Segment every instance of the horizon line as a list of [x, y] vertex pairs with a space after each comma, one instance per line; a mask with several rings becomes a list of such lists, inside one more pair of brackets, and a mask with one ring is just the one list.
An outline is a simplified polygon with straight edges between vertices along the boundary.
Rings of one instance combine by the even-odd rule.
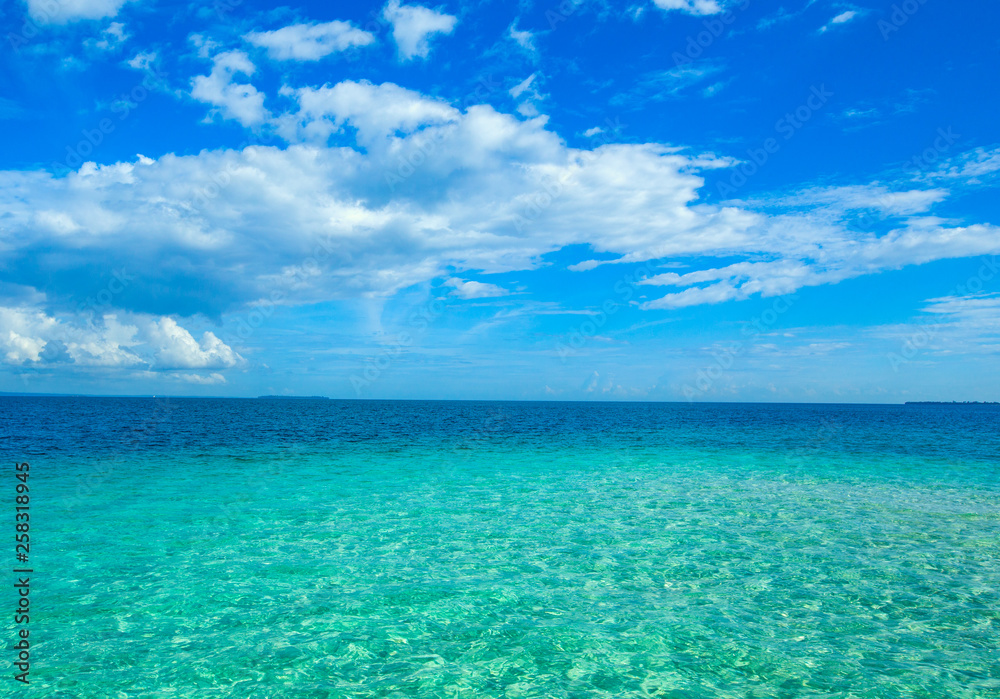
[[961, 405], [1000, 405], [1000, 401], [962, 401], [914, 400], [888, 403], [868, 402], [818, 402], [796, 401], [717, 401], [701, 400], [695, 401], [673, 400], [618, 400], [540, 399], [451, 398], [345, 398], [324, 396], [274, 395], [246, 396], [216, 396], [152, 394], [104, 394], [9, 392], [0, 391], [0, 398], [107, 398], [140, 399], [144, 398], [226, 400], [320, 400], [366, 402], [443, 402], [518, 403], [570, 403], [603, 404], [623, 403], [632, 404], [673, 404], [740, 405], [808, 405], [899, 406], [914, 404]]

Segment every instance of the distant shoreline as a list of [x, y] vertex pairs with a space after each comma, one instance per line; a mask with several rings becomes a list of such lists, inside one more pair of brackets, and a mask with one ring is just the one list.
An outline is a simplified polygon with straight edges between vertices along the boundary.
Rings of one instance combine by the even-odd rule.
[[1000, 406], [1000, 401], [908, 401], [904, 403], [841, 403], [827, 402], [819, 403], [797, 402], [721, 401], [696, 401], [692, 403], [680, 400], [672, 401], [548, 400], [490, 399], [443, 399], [439, 398], [425, 399], [403, 398], [337, 398], [325, 396], [287, 396], [283, 395], [235, 396], [151, 395], [112, 395], [106, 394], [10, 392], [0, 391], [0, 398], [104, 398], [137, 399], [234, 400], [317, 400], [359, 402], [452, 402], [475, 403], [560, 403], [611, 404], [626, 403], [651, 405], [655, 404], [688, 405], [762, 405], [785, 406], [874, 406], [894, 407], [932, 405], [975, 406]]
[[269, 395], [264, 395], [262, 396], [258, 396], [257, 399], [272, 399], [285, 400], [289, 399], [324, 400], [332, 400], [326, 396], [303, 396]]
[[913, 401], [904, 403], [904, 405], [1000, 405], [1000, 402], [992, 401], [994, 402], [984, 401]]

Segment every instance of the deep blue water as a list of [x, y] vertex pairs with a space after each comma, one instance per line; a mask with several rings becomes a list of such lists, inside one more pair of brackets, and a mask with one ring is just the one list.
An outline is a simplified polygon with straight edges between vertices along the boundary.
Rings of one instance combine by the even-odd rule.
[[371, 444], [452, 447], [483, 439], [543, 447], [561, 439], [596, 446], [619, 439], [630, 445], [718, 449], [784, 450], [820, 447], [837, 453], [872, 454], [995, 462], [1000, 452], [1000, 406], [733, 404], [514, 402], [499, 401], [357, 401], [347, 400], [36, 397], [0, 397], [0, 440], [13, 453], [46, 455], [56, 453], [95, 455], [135, 448], [147, 450], [242, 450], [252, 446]]

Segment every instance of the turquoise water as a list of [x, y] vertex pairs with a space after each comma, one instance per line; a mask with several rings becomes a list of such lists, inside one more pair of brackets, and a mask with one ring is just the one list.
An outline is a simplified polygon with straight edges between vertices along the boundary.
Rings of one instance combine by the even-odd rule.
[[1000, 486], [1000, 410], [986, 407], [715, 406], [196, 400], [0, 399], [8, 457], [31, 460], [33, 484], [32, 696], [64, 697], [1000, 697]]

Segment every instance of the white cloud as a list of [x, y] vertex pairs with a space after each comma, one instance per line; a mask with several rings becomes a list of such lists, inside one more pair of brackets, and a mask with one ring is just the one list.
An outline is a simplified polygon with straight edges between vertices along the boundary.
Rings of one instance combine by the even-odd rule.
[[722, 63], [705, 60], [698, 64], [683, 64], [667, 70], [655, 71], [640, 76], [629, 89], [611, 97], [611, 104], [638, 107], [650, 101], [660, 101], [674, 97], [686, 89], [703, 81], [722, 71], [723, 67]]
[[393, 25], [393, 36], [398, 48], [400, 56], [403, 60], [411, 60], [416, 57], [426, 58], [430, 51], [429, 38], [436, 34], [451, 34], [457, 22], [457, 18], [419, 5], [401, 5], [399, 0], [391, 0], [383, 10], [383, 17]]
[[841, 13], [832, 18], [829, 22], [820, 29], [820, 32], [825, 32], [838, 25], [845, 24], [860, 16], [859, 12], [855, 10], [850, 10]]
[[279, 122], [286, 137], [292, 140], [318, 134], [324, 138], [347, 124], [357, 129], [359, 141], [367, 145], [375, 145], [398, 133], [411, 134], [423, 127], [457, 122], [461, 116], [458, 110], [442, 101], [429, 99], [418, 93], [390, 83], [374, 85], [366, 81], [344, 81], [332, 87], [304, 88], [294, 92], [299, 104], [298, 113], [287, 115]]
[[520, 95], [530, 88], [536, 77], [535, 72], [516, 86], [509, 90], [509, 94], [515, 99], [519, 99]]
[[187, 37], [190, 43], [197, 48], [198, 57], [206, 59], [210, 57], [213, 51], [219, 47], [218, 43], [201, 34], [195, 33]]
[[701, 95], [707, 98], [713, 96], [730, 84], [731, 80], [729, 81], [720, 81], [707, 86], [701, 90]]
[[747, 261], [685, 274], [667, 273], [644, 280], [641, 284], [687, 288], [644, 304], [644, 309], [673, 308], [746, 299], [756, 295], [770, 297], [792, 293], [804, 287], [825, 285], [886, 270], [921, 264], [936, 260], [978, 256], [1000, 252], [999, 232], [994, 226], [980, 225], [958, 228], [945, 228], [935, 225], [924, 227], [917, 225], [895, 230], [883, 236], [849, 234], [841, 230], [816, 228], [807, 239], [789, 237], [791, 226], [808, 225], [808, 220], [800, 217], [778, 217], [764, 234], [773, 237], [769, 245], [764, 237], [755, 245], [762, 253], [781, 254], [782, 260], [765, 262]]
[[217, 372], [214, 372], [206, 376], [195, 374], [185, 374], [181, 373], [171, 374], [172, 377], [191, 384], [198, 385], [218, 385], [227, 383], [225, 377]]
[[144, 71], [149, 71], [154, 64], [157, 58], [157, 52], [140, 52], [126, 63], [134, 69]]
[[205, 332], [200, 342], [171, 318], [166, 317], [149, 323], [146, 329], [146, 335], [149, 342], [158, 348], [155, 355], [156, 368], [165, 369], [207, 369], [230, 368], [240, 363], [243, 359], [227, 345], [210, 332]]
[[584, 394], [598, 394], [611, 395], [623, 397], [629, 396], [630, 392], [621, 385], [615, 383], [613, 375], [602, 379], [600, 373], [595, 370], [585, 380], [581, 386], [581, 389]]
[[108, 27], [103, 30], [99, 39], [92, 39], [88, 40], [87, 45], [99, 50], [108, 51], [116, 49], [128, 39], [130, 35], [126, 32], [122, 23], [118, 22], [111, 22]]
[[996, 333], [1000, 333], [1000, 293], [979, 292], [962, 296], [951, 296], [929, 299], [925, 308], [926, 313], [936, 314], [969, 321], [982, 328], [987, 328]]
[[473, 299], [499, 297], [509, 295], [509, 291], [496, 285], [474, 281], [468, 281], [457, 278], [451, 278], [445, 281], [445, 285], [455, 288], [450, 295], [463, 299]]
[[[932, 209], [949, 195], [945, 189], [891, 191], [884, 185], [814, 189], [768, 201], [710, 204], [701, 199], [706, 171], [733, 166], [732, 160], [655, 143], [609, 144], [590, 149], [572, 148], [546, 126], [546, 117], [522, 119], [481, 104], [463, 110], [396, 85], [345, 81], [332, 86], [289, 91], [297, 110], [278, 119], [292, 145], [223, 150], [100, 166], [90, 163], [62, 178], [39, 172], [0, 172], [0, 210], [6, 212], [0, 238], [12, 284], [30, 285], [37, 276], [49, 279], [47, 294], [74, 294], [97, 268], [141, 268], [133, 297], [153, 288], [158, 299], [157, 311], [191, 315], [193, 309], [217, 316], [280, 292], [287, 304], [390, 295], [401, 289], [436, 279], [462, 279], [467, 271], [491, 273], [536, 269], [546, 254], [570, 246], [588, 246], [603, 264], [686, 258], [726, 258], [726, 264], [653, 278], [665, 295], [646, 306], [666, 308], [788, 293], [795, 289], [936, 260], [1000, 252], [1000, 230], [990, 225], [956, 225], [934, 218]], [[181, 336], [161, 360], [198, 369], [227, 365], [234, 359], [205, 336], [199, 341]], [[851, 230], [845, 222], [858, 207], [874, 208], [893, 218], [881, 235]], [[33, 353], [24, 343], [7, 350], [19, 357]], [[149, 324], [130, 320], [140, 341]], [[342, 133], [334, 147], [325, 138], [338, 129]], [[39, 337], [10, 327], [19, 337]], [[573, 269], [593, 269], [586, 260]], [[35, 255], [42, 248], [59, 254]]]
[[[913, 322], [875, 327], [870, 330], [870, 335], [895, 341], [897, 356], [909, 356], [904, 349], [908, 347], [930, 355], [983, 354], [1000, 354], [1000, 293], [981, 292], [958, 294], [927, 300], [921, 314]], [[992, 265], [996, 269], [996, 259]]]
[[685, 13], [693, 15], [710, 15], [723, 12], [723, 6], [716, 0], [653, 0], [654, 4], [659, 8], [665, 10], [678, 10]]
[[830, 24], [840, 24], [845, 23], [850, 21], [860, 14], [856, 11], [850, 10], [852, 11], [846, 11], [834, 17], [830, 22]]
[[128, 0], [26, 0], [29, 14], [34, 21], [43, 24], [64, 24], [72, 21], [100, 19], [107, 17], [114, 17]]
[[195, 341], [191, 334], [171, 318], [136, 314], [125, 314], [124, 323], [117, 313], [107, 313], [96, 319], [81, 315], [51, 316], [37, 308], [0, 307], [0, 357], [6, 364], [25, 365], [66, 364], [82, 367], [119, 369], [146, 366], [155, 369], [225, 369], [244, 364], [243, 358], [209, 331], [204, 333], [200, 342]]
[[350, 48], [372, 44], [375, 40], [372, 34], [343, 21], [332, 21], [319, 24], [298, 24], [267, 32], [250, 32], [243, 37], [253, 45], [267, 49], [270, 56], [277, 60], [315, 61], [333, 53], [344, 51]]
[[943, 188], [895, 190], [883, 184], [874, 183], [867, 185], [855, 185], [807, 188], [793, 195], [751, 202], [786, 209], [799, 209], [819, 215], [839, 215], [858, 210], [872, 210], [891, 216], [906, 216], [927, 212], [934, 205], [946, 199], [950, 193]]
[[954, 180], [965, 180], [971, 183], [978, 183], [1000, 171], [1000, 148], [987, 149], [977, 148], [943, 164], [937, 169], [924, 174], [921, 178], [932, 181], [937, 179]]
[[533, 73], [520, 83], [509, 90], [511, 97], [519, 101], [517, 108], [518, 113], [529, 118], [538, 116], [539, 112], [536, 103], [545, 97], [537, 90], [537, 81], [538, 73]]
[[33, 314], [20, 313], [12, 309], [0, 307], [0, 350], [3, 354], [4, 361], [10, 364], [20, 364], [26, 362], [37, 362], [46, 343], [36, 336], [41, 332], [49, 330], [55, 321], [37, 313]]
[[237, 120], [245, 126], [255, 126], [260, 124], [267, 118], [268, 114], [263, 105], [264, 97], [253, 85], [236, 83], [233, 79], [238, 75], [252, 76], [257, 69], [243, 51], [228, 51], [214, 56], [212, 72], [207, 76], [196, 76], [192, 81], [191, 96], [195, 99], [213, 105], [218, 108], [224, 118]]
[[508, 36], [523, 48], [531, 53], [536, 53], [537, 50], [534, 41], [534, 36], [531, 31], [517, 29], [517, 20], [508, 27]]
[[63, 212], [51, 210], [41, 210], [36, 213], [34, 217], [37, 224], [41, 227], [49, 231], [58, 235], [66, 235], [71, 234], [79, 230], [79, 225], [67, 214]]

